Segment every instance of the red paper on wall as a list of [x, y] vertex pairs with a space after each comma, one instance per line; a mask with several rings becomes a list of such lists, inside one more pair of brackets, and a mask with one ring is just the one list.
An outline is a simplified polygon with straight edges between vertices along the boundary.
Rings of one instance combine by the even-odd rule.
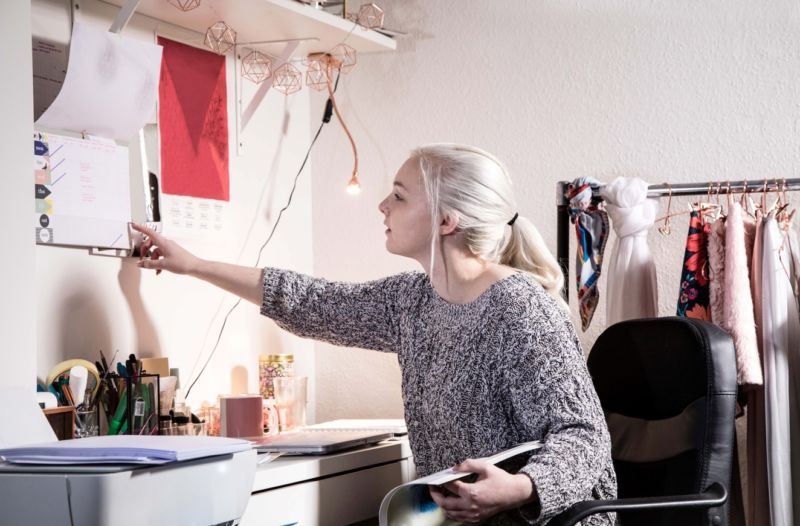
[[163, 54], [159, 90], [159, 116], [162, 193], [229, 201], [229, 156], [225, 57], [159, 37], [158, 43], [163, 46]]

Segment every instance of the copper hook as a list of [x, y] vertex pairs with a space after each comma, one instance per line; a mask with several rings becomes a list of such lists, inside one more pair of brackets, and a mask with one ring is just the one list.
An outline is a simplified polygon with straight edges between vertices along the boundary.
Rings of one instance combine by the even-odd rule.
[[743, 182], [742, 194], [740, 200], [740, 204], [745, 211], [749, 211], [746, 198], [748, 191], [748, 181], [746, 178]]
[[672, 194], [672, 189], [670, 184], [665, 182], [663, 186], [666, 186], [668, 190], [668, 198], [667, 209], [666, 214], [664, 218], [664, 222], [663, 226], [658, 227], [659, 233], [663, 236], [669, 236], [671, 233], [670, 221], [670, 217]]

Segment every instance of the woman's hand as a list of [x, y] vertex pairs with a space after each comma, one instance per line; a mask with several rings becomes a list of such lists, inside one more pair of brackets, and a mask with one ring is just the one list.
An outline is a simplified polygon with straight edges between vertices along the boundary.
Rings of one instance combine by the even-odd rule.
[[131, 223], [132, 229], [145, 235], [146, 237], [140, 248], [140, 256], [139, 267], [149, 269], [155, 269], [158, 275], [163, 269], [178, 274], [189, 274], [196, 270], [201, 260], [174, 242], [162, 236], [152, 229]]
[[467, 483], [457, 480], [445, 485], [447, 492], [437, 487], [430, 487], [432, 498], [443, 510], [449, 519], [470, 523], [478, 523], [500, 512], [518, 507], [530, 501], [534, 495], [533, 483], [527, 475], [521, 474], [513, 475], [482, 460], [469, 459], [454, 467], [454, 470], [475, 473], [479, 476], [474, 483]]

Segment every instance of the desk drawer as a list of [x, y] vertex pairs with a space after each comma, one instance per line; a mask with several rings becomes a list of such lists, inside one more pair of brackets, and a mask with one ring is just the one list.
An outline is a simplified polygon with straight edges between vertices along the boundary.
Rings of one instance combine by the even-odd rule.
[[400, 460], [396, 462], [311, 481], [286, 486], [253, 494], [250, 499], [240, 526], [280, 526], [295, 523], [299, 526], [341, 526], [368, 519], [377, 516], [382, 499], [389, 490], [405, 481], [408, 473], [408, 460]]

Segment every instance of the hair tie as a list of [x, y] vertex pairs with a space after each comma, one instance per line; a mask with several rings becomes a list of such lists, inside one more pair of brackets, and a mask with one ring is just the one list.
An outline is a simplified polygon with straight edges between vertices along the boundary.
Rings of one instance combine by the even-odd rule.
[[520, 215], [517, 213], [515, 213], [511, 220], [506, 223], [510, 226], [514, 226], [513, 225], [518, 217]]

